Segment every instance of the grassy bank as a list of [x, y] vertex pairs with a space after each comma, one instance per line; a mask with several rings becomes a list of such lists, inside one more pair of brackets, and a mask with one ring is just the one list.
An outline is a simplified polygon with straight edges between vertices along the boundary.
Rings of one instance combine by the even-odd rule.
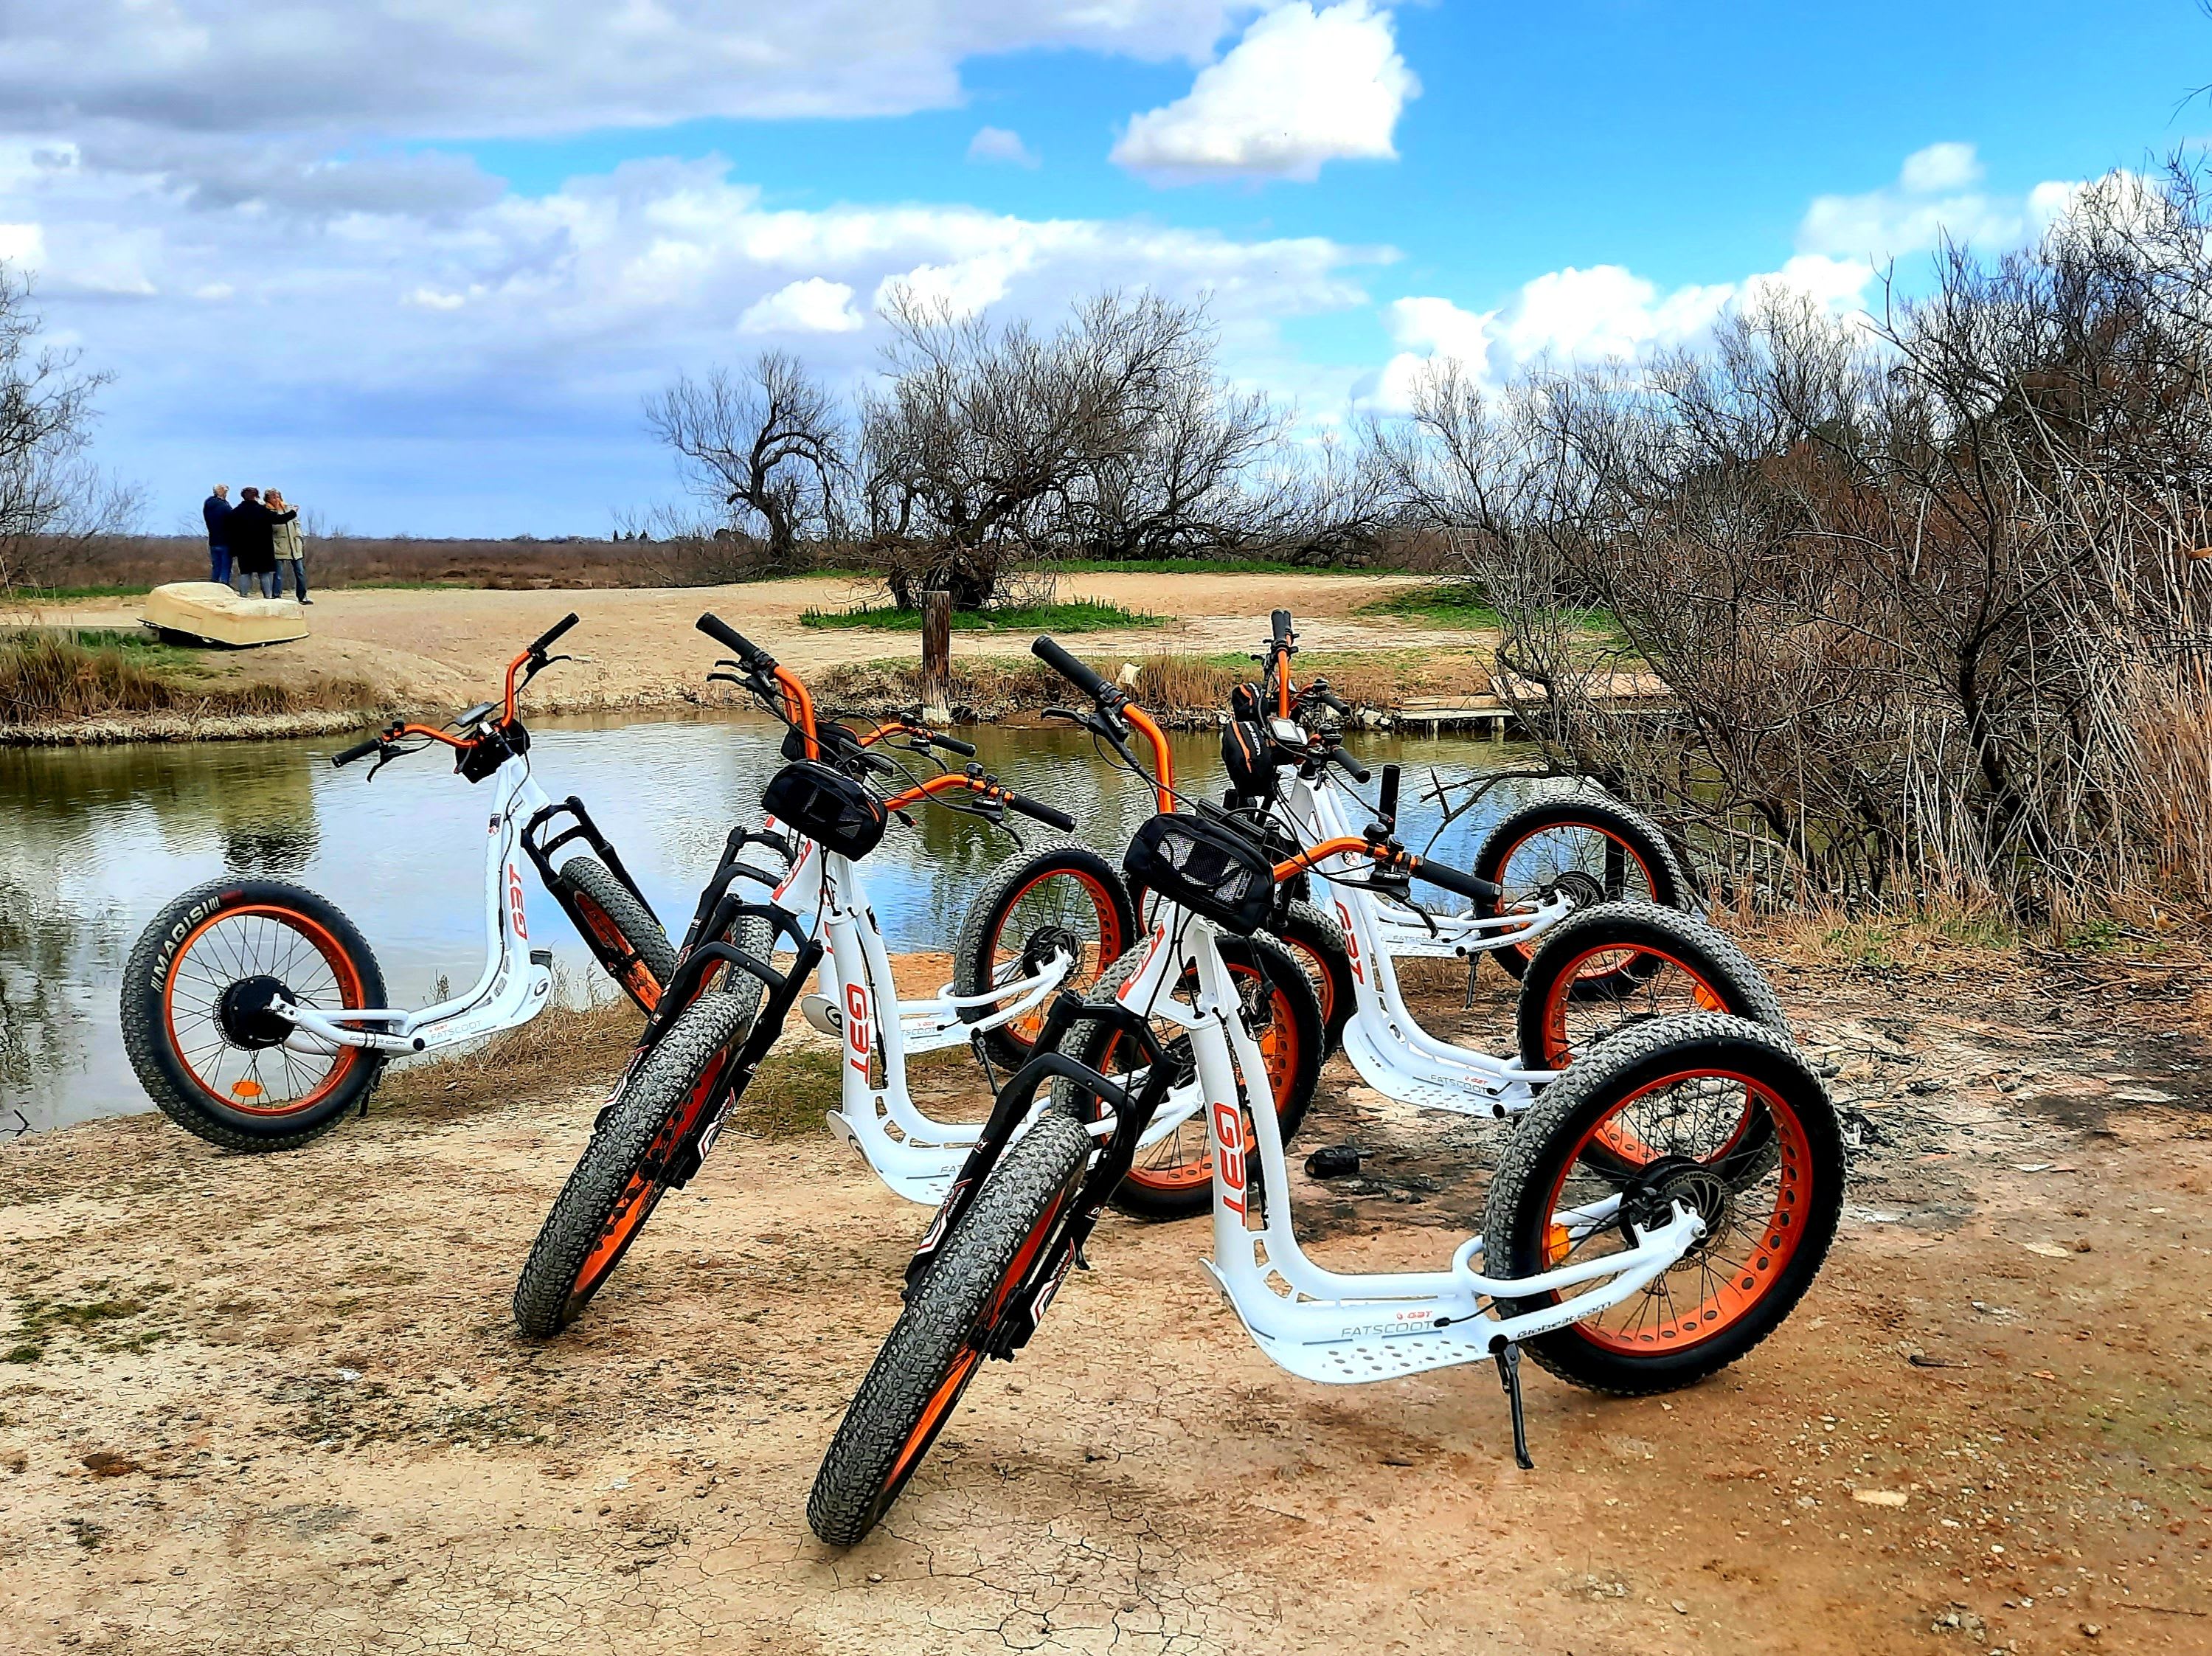
[[162, 714], [190, 719], [258, 718], [307, 713], [342, 713], [372, 717], [379, 709], [376, 691], [358, 678], [319, 679], [303, 686], [222, 682], [210, 675], [203, 653], [163, 645], [143, 632], [23, 630], [0, 632], [0, 726], [27, 728]]
[[[979, 612], [954, 610], [951, 617], [951, 630], [961, 632], [1018, 631], [1066, 633], [1158, 627], [1163, 618], [1148, 612], [1130, 610], [1109, 602], [1085, 599], [1048, 605], [1000, 607]], [[918, 634], [922, 628], [922, 611], [885, 606], [866, 606], [842, 610], [806, 609], [800, 617], [803, 626], [817, 629], [856, 629]]]
[[[1413, 698], [1473, 697], [1486, 691], [1490, 682], [1482, 652], [1468, 650], [1388, 649], [1352, 653], [1307, 652], [1297, 658], [1301, 683], [1325, 676], [1340, 696], [1355, 708], [1388, 714]], [[1133, 691], [1146, 709], [1172, 725], [1208, 725], [1225, 710], [1232, 687], [1258, 676], [1258, 666], [1246, 655], [1160, 652], [1133, 658], [1138, 677]], [[948, 691], [956, 716], [986, 721], [1070, 703], [1078, 695], [1065, 679], [1033, 659], [955, 658]], [[911, 707], [923, 694], [918, 664], [904, 660], [882, 660], [830, 667], [817, 677], [817, 697], [823, 703], [871, 713], [888, 713]], [[1087, 663], [1109, 681], [1118, 681], [1131, 657], [1091, 657]]]

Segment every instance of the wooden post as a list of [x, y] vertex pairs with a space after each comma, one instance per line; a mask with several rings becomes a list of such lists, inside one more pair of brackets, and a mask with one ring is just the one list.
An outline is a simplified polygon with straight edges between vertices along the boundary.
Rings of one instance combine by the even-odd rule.
[[924, 720], [933, 723], [949, 722], [949, 667], [951, 606], [950, 592], [929, 589], [923, 594], [923, 622], [921, 634], [922, 702]]

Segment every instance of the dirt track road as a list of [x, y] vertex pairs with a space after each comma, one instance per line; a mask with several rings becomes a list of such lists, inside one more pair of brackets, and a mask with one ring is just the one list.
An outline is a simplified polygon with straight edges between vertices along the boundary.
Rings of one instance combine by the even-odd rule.
[[[527, 641], [573, 609], [584, 622], [563, 643], [578, 659], [543, 679], [531, 694], [540, 711], [629, 706], [701, 698], [715, 649], [692, 625], [702, 611], [709, 609], [801, 672], [840, 662], [911, 655], [920, 648], [915, 635], [801, 627], [806, 608], [842, 609], [868, 596], [849, 579], [821, 577], [702, 588], [547, 591], [352, 589], [319, 594], [311, 612], [313, 636], [229, 657], [228, 664], [258, 679], [288, 683], [309, 675], [360, 678], [398, 699], [459, 705], [495, 692], [506, 663]], [[1269, 607], [1291, 606], [1310, 648], [1467, 647], [1470, 635], [1383, 618], [1352, 616], [1355, 607], [1408, 583], [1403, 576], [1273, 575], [1082, 575], [1064, 579], [1062, 598], [1096, 597], [1173, 619], [1158, 628], [1080, 635], [1077, 646], [1088, 654], [1247, 651], [1264, 642]], [[52, 606], [35, 612], [41, 622], [91, 627], [136, 626], [138, 600]], [[1027, 636], [957, 635], [955, 654], [1021, 654]]]
[[[1776, 1338], [1715, 1381], [1665, 1399], [1607, 1401], [1531, 1376], [1534, 1474], [1514, 1470], [1498, 1386], [1486, 1367], [1342, 1390], [1292, 1381], [1259, 1355], [1198, 1269], [1204, 1230], [1109, 1221], [1029, 1353], [987, 1373], [883, 1532], [841, 1556], [805, 1533], [802, 1502], [826, 1437], [896, 1311], [896, 1272], [922, 1222], [823, 1135], [776, 1142], [731, 1135], [695, 1186], [668, 1205], [585, 1323], [554, 1345], [521, 1343], [507, 1318], [513, 1274], [591, 1118], [589, 1095], [381, 1111], [289, 1158], [222, 1156], [151, 1117], [114, 1120], [0, 1148], [0, 1285], [27, 1359], [0, 1367], [0, 1647], [25, 1653], [1222, 1651], [1854, 1652], [2202, 1652], [2212, 1647], [2212, 1409], [2205, 1391], [2212, 1142], [2197, 1005], [2125, 995], [2061, 1009], [2025, 982], [1897, 989], [1784, 973], [1777, 983], [1868, 1135], [1845, 1232], [1814, 1294]], [[1307, 1143], [1357, 1138], [1371, 1160], [1355, 1184], [1295, 1185], [1316, 1251], [1327, 1261], [1430, 1262], [1479, 1217], [1489, 1127], [1406, 1114], [1353, 1084], [1338, 1062]], [[1494, 1031], [1496, 1010], [1430, 999], [1437, 1023]]]

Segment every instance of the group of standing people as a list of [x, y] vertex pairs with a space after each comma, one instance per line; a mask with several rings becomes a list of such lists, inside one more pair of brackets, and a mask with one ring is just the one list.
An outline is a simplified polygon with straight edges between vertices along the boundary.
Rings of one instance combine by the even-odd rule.
[[286, 502], [280, 490], [244, 487], [235, 505], [228, 500], [229, 484], [217, 484], [202, 507], [210, 555], [210, 580], [232, 588], [242, 596], [281, 597], [283, 590], [284, 567], [288, 563], [298, 603], [311, 604], [304, 572], [304, 543], [297, 521], [298, 512]]

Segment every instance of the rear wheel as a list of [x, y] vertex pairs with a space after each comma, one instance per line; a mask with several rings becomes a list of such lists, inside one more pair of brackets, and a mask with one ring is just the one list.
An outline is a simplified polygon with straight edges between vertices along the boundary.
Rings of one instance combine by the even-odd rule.
[[732, 995], [710, 990], [684, 1011], [621, 1087], [542, 1226], [514, 1290], [513, 1309], [518, 1327], [530, 1337], [550, 1337], [578, 1318], [616, 1269], [669, 1188], [696, 1169], [697, 1140], [741, 1043], [751, 1027], [752, 1015]]
[[1052, 1246], [1066, 1222], [1089, 1160], [1091, 1141], [1080, 1124], [1061, 1111], [1048, 1110], [1006, 1150], [880, 1350], [840, 1423], [810, 1493], [806, 1517], [817, 1537], [841, 1548], [860, 1542], [896, 1501], [951, 1415], [984, 1360], [989, 1332], [1038, 1258]]
[[[1707, 1230], [1671, 1267], [1621, 1303], [1524, 1342], [1532, 1358], [1561, 1378], [1592, 1389], [1632, 1395], [1672, 1390], [1702, 1379], [1747, 1354], [1785, 1319], [1816, 1276], [1837, 1228], [1844, 1197], [1844, 1156], [1835, 1112], [1818, 1078], [1783, 1035], [1741, 1019], [1700, 1013], [1626, 1032], [1545, 1091], [1511, 1137], [1486, 1200], [1484, 1260], [1491, 1275], [1519, 1278], [1626, 1250], [1626, 1220], [1647, 1231], [1666, 1222], [1678, 1202], [1701, 1216]], [[1775, 1152], [1754, 1178], [1735, 1161], [1745, 1119], [1763, 1120]], [[1601, 1140], [1637, 1142], [1648, 1153], [1632, 1177], [1620, 1178], [1589, 1154]], [[1601, 1224], [1572, 1224], [1563, 1217], [1573, 1209], [1617, 1196], [1623, 1210]], [[1499, 1297], [1496, 1308], [1506, 1318], [1560, 1303], [1557, 1292], [1528, 1298]]]
[[1279, 941], [1301, 966], [1318, 1000], [1326, 1032], [1326, 1056], [1341, 1049], [1343, 1032], [1356, 1010], [1356, 992], [1350, 957], [1342, 928], [1316, 904], [1301, 901], [1290, 903], [1279, 924], [1267, 934]]
[[382, 1072], [382, 1054], [309, 1036], [276, 1011], [284, 1002], [330, 1014], [386, 1006], [386, 988], [369, 946], [343, 914], [317, 894], [286, 882], [227, 879], [199, 886], [171, 902], [140, 935], [125, 970], [119, 1009], [126, 1052], [151, 1101], [185, 1129], [223, 1148], [255, 1152], [296, 1148], [329, 1130], [369, 1095]]
[[[1300, 1127], [1317, 1087], [1326, 1036], [1320, 1003], [1296, 956], [1266, 935], [1245, 939], [1222, 935], [1217, 945], [1239, 989], [1246, 1025], [1259, 1048], [1282, 1140], [1287, 1146]], [[1110, 1197], [1114, 1207], [1134, 1217], [1166, 1221], [1195, 1216], [1210, 1209], [1212, 1135], [1202, 1111], [1137, 1154], [1133, 1166]], [[1138, 1068], [1140, 1056], [1131, 1039], [1108, 1024], [1083, 1020], [1073, 1025], [1060, 1045], [1062, 1053], [1110, 1078]], [[1178, 1073], [1178, 1085], [1194, 1079], [1188, 1036], [1165, 1020], [1155, 1020], [1155, 1031]], [[1132, 952], [1100, 979], [1091, 999], [1113, 1000], [1136, 973], [1146, 955], [1142, 950]], [[1101, 1102], [1064, 1081], [1055, 1083], [1054, 1102], [1085, 1119], [1101, 1111]], [[1180, 992], [1188, 995], [1195, 985], [1187, 973]], [[1248, 1150], [1254, 1140], [1249, 1118], [1244, 1129]]]
[[[1790, 1035], [1782, 1009], [1764, 975], [1729, 938], [1697, 916], [1641, 903], [1606, 904], [1573, 915], [1545, 936], [1522, 980], [1516, 1012], [1522, 1062], [1530, 1069], [1564, 1070], [1604, 1042], [1667, 1017], [1695, 1012], [1724, 1013], [1770, 1027], [1787, 1041]], [[1738, 1177], [1764, 1171], [1775, 1149], [1771, 1123], [1763, 1113], [1752, 1111], [1727, 1148]], [[1651, 1158], [1649, 1148], [1608, 1129], [1595, 1135], [1585, 1154], [1594, 1165], [1624, 1178]]]
[[[1488, 918], [1533, 902], [1546, 890], [1562, 889], [1584, 904], [1635, 900], [1677, 910], [1687, 905], [1690, 887], [1680, 865], [1657, 827], [1641, 813], [1603, 795], [1585, 792], [1529, 805], [1508, 815], [1485, 837], [1472, 873], [1504, 888], [1503, 898], [1475, 899], [1474, 912]], [[1515, 944], [1494, 951], [1494, 958], [1512, 977], [1521, 977], [1536, 946]]]
[[[1136, 928], [1128, 892], [1118, 872], [1100, 854], [1072, 840], [1055, 840], [995, 873], [979, 892], [963, 921], [955, 946], [955, 993], [964, 996], [988, 993], [994, 986], [1032, 975], [1060, 952], [1074, 955], [1075, 965], [1059, 988], [1085, 995], [1135, 939]], [[1050, 997], [1020, 1017], [984, 1033], [985, 1046], [994, 1061], [1011, 1069], [1028, 1061]], [[977, 1007], [963, 1014], [970, 1024], [989, 1016], [989, 1008]]]
[[593, 954], [642, 1011], [653, 1012], [674, 970], [677, 949], [646, 907], [611, 870], [593, 858], [579, 855], [561, 865], [554, 878], [555, 895], [571, 906]]

